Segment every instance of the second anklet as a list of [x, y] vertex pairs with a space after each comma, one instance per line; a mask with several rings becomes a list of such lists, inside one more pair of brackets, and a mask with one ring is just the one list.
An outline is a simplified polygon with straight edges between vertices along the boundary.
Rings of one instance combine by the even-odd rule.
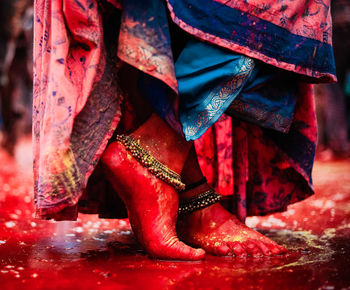
[[183, 214], [190, 213], [194, 212], [194, 211], [202, 209], [220, 201], [222, 196], [214, 191], [215, 190], [211, 189], [209, 190], [196, 196], [186, 199], [180, 200], [179, 207], [179, 211], [178, 209], [179, 214]]
[[161, 180], [167, 183], [172, 186], [179, 191], [183, 191], [185, 188], [185, 184], [181, 182], [181, 176], [160, 162], [153, 156], [147, 151], [143, 148], [140, 145], [132, 136], [120, 135], [116, 135], [116, 141], [122, 143], [125, 147], [138, 162], [145, 167], [153, 174]]

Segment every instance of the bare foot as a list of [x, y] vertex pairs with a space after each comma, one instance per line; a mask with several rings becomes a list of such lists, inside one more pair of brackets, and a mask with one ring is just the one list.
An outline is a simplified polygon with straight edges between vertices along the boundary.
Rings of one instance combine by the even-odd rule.
[[254, 257], [265, 256], [270, 256], [280, 254], [286, 252], [287, 250], [270, 239], [259, 233], [251, 229], [239, 221], [236, 217], [226, 210], [218, 203], [197, 211], [190, 214], [186, 214], [179, 216], [177, 229], [180, 239], [194, 246], [201, 247], [208, 253], [221, 256], [228, 256], [233, 255], [243, 257], [249, 255]]
[[178, 194], [171, 186], [161, 181], [153, 175], [136, 160], [132, 156], [120, 142], [113, 142], [107, 148], [102, 157], [102, 161], [105, 166], [106, 172], [109, 179], [125, 203], [128, 210], [130, 223], [138, 240], [143, 246], [147, 253], [156, 258], [183, 260], [198, 260], [203, 258], [205, 254], [204, 249], [195, 249], [179, 241], [175, 229], [178, 207]]

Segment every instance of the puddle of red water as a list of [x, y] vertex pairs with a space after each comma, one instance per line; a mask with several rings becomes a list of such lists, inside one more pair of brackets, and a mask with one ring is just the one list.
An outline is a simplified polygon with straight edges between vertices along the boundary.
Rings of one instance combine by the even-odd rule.
[[317, 193], [314, 197], [290, 207], [287, 212], [259, 218], [255, 217], [248, 219], [248, 224], [259, 229], [265, 234], [289, 249], [288, 255], [266, 258], [248, 258], [244, 259], [207, 256], [204, 261], [196, 262], [162, 261], [148, 258], [135, 241], [127, 220], [109, 220], [99, 219], [95, 216], [81, 215], [77, 222], [56, 222], [33, 219], [31, 167], [28, 153], [31, 149], [29, 139], [19, 146], [17, 161], [13, 160], [0, 151], [1, 166], [0, 171], [0, 289], [84, 289], [88, 288], [109, 289], [195, 289], [199, 288], [214, 289], [237, 288], [242, 289], [338, 289], [350, 287], [350, 186], [350, 160], [322, 163], [317, 163], [314, 176]]

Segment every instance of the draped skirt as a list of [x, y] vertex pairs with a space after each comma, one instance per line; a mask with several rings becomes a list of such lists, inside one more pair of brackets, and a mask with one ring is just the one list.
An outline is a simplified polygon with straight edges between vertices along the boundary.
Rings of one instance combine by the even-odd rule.
[[[42, 218], [75, 219], [78, 212], [93, 213], [106, 218], [126, 218], [126, 211], [122, 202], [103, 174], [99, 160], [113, 134], [130, 132], [137, 122], [137, 110], [131, 101], [131, 94], [143, 99], [181, 136], [194, 142], [201, 168], [211, 186], [224, 196], [222, 204], [242, 220], [251, 215], [262, 215], [285, 210], [288, 205], [301, 200], [313, 194], [312, 171], [317, 135], [312, 82], [330, 82], [335, 80], [334, 62], [330, 40], [323, 31], [328, 31], [329, 7], [321, 13], [305, 15], [305, 8], [299, 5], [288, 7], [282, 13], [273, 1], [262, 10], [251, 11], [247, 5], [258, 1], [231, 1], [243, 4], [238, 8], [230, 2], [211, 1], [201, 6], [190, 0], [174, 1], [149, 0], [141, 1], [54, 1], [36, 0], [35, 7], [33, 133], [34, 157], [35, 201], [37, 216]], [[302, 21], [315, 26], [321, 18], [325, 22], [311, 34], [307, 29], [295, 30], [301, 23], [294, 19], [294, 25], [290, 25], [286, 16], [285, 24], [277, 25], [275, 11], [279, 11], [285, 16], [295, 11], [304, 16]], [[124, 83], [129, 72], [134, 79], [135, 86], [131, 91]], [[309, 9], [318, 7], [319, 3], [311, 1]]]

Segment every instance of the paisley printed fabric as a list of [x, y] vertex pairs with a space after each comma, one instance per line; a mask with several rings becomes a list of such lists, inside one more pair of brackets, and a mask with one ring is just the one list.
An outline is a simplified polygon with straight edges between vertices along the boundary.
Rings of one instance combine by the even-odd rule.
[[[121, 62], [127, 63], [169, 89], [176, 95], [180, 91], [176, 77], [172, 38], [169, 28], [169, 17], [184, 31], [201, 40], [274, 66], [303, 76], [314, 82], [326, 82], [335, 80], [334, 62], [331, 45], [331, 27], [329, 13], [329, 0], [294, 1], [265, 1], [263, 6], [260, 1], [230, 1], [208, 0], [202, 2], [188, 0], [144, 1], [126, 0], [122, 2], [115, 0], [35, 0], [34, 53], [33, 141], [34, 159], [35, 201], [37, 216], [42, 218], [75, 219], [78, 211], [89, 213], [99, 213], [105, 217], [122, 217], [125, 213], [116, 194], [111, 189], [100, 170], [99, 160], [117, 126], [126, 128], [133, 118], [132, 111], [118, 86], [117, 75]], [[224, 115], [195, 143], [204, 173], [216, 189], [222, 194], [227, 195], [227, 207], [237, 212], [241, 219], [250, 214], [263, 214], [283, 209], [290, 203], [301, 199], [312, 193], [311, 172], [316, 136], [310, 85], [300, 85], [293, 120], [284, 133], [269, 129], [262, 129], [258, 122], [254, 124]], [[178, 98], [174, 101], [165, 96], [163, 110], [164, 118], [171, 124], [178, 115]], [[254, 110], [236, 104], [235, 111], [252, 118]], [[119, 123], [122, 115], [125, 123]], [[242, 100], [239, 94], [235, 100]]]

